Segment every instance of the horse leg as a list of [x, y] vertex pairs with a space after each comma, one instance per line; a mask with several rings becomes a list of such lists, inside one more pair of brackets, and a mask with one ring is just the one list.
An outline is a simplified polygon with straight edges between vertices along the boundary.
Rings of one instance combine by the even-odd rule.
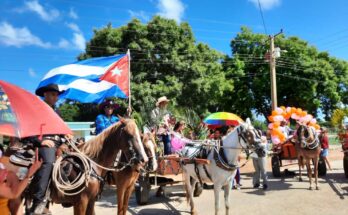
[[[124, 209], [125, 211], [124, 204], [124, 197], [125, 189], [127, 189], [123, 186], [122, 185], [124, 184], [118, 183], [117, 186], [117, 201], [118, 213], [116, 214], [121, 215], [125, 214]], [[119, 176], [118, 179], [120, 178]]]
[[90, 200], [87, 206], [87, 208], [86, 215], [94, 215], [95, 214], [94, 210], [95, 200]]
[[185, 183], [186, 193], [186, 197], [190, 204], [191, 209], [191, 213], [192, 215], [196, 215], [197, 214], [197, 210], [196, 212], [193, 200], [193, 189], [191, 185], [190, 176], [187, 172], [187, 169], [186, 171], [184, 167]]
[[312, 190], [312, 173], [310, 164], [310, 160], [308, 159], [306, 159], [307, 175], [308, 173], [309, 182], [310, 184], [309, 189]]
[[77, 204], [74, 205], [74, 215], [85, 215], [86, 213], [86, 211], [88, 203], [88, 197], [85, 195], [81, 195], [80, 200]]
[[126, 214], [128, 207], [130, 197], [134, 189], [134, 185], [136, 181], [135, 181], [137, 177], [135, 177], [135, 179], [126, 190], [124, 196], [124, 201], [123, 206], [124, 210], [122, 211], [124, 211], [124, 215], [126, 215]]
[[315, 180], [316, 190], [319, 190], [318, 179], [318, 157], [314, 158], [314, 174]]
[[229, 197], [231, 189], [231, 184], [233, 183], [229, 182], [228, 183], [228, 184], [224, 186], [224, 193], [225, 205], [226, 213], [224, 214], [229, 215], [229, 207], [230, 209], [229, 205], [230, 201], [229, 203]]
[[220, 208], [219, 195], [220, 191], [222, 187], [221, 184], [214, 183], [214, 189], [215, 205], [215, 215], [218, 215], [219, 213]]
[[303, 158], [301, 157], [298, 158], [299, 173], [299, 181], [302, 182], [303, 181], [302, 178], [301, 165], [302, 167]]

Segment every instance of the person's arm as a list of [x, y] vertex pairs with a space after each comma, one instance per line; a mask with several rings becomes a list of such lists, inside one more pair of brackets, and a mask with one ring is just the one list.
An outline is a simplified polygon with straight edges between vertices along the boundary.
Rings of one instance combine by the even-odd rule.
[[29, 180], [41, 166], [42, 162], [43, 161], [38, 159], [38, 149], [36, 149], [35, 161], [30, 168], [28, 172], [26, 177], [21, 181], [20, 181], [11, 180], [15, 175], [11, 175], [14, 173], [10, 173], [8, 180], [12, 181], [11, 182], [11, 183], [6, 182], [0, 184], [0, 189], [1, 191], [0, 196], [1, 198], [14, 199], [19, 197], [25, 189], [27, 187]]

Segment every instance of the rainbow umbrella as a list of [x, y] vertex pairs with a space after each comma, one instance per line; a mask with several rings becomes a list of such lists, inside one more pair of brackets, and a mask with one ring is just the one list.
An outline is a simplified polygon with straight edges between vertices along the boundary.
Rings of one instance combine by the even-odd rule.
[[240, 117], [235, 114], [227, 112], [217, 112], [212, 114], [211, 114], [207, 117], [204, 120], [205, 123], [209, 125], [215, 125], [219, 126], [228, 125], [226, 126], [232, 125], [236, 126], [239, 125], [240, 122], [244, 122], [243, 121]]

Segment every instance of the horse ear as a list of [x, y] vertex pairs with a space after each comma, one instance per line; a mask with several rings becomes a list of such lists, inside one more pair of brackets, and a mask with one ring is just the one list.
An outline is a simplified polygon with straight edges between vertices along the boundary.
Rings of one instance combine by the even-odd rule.
[[248, 127], [252, 126], [250, 118], [247, 118], [246, 121], [246, 123]]
[[121, 123], [125, 124], [126, 122], [126, 118], [122, 117], [123, 116], [118, 115], [118, 117]]

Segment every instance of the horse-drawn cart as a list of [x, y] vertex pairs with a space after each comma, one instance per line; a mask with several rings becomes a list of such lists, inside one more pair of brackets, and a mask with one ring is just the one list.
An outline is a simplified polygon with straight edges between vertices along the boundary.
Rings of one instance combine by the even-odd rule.
[[[272, 173], [274, 177], [281, 177], [281, 169], [279, 168], [283, 167], [283, 161], [291, 161], [296, 160], [298, 159], [297, 152], [295, 145], [295, 144], [292, 139], [288, 139], [286, 142], [279, 144], [274, 144], [272, 150], [271, 164], [272, 166]], [[327, 169], [326, 170], [326, 165], [324, 160], [320, 155], [320, 158], [318, 164], [318, 176], [322, 176], [326, 175]]]
[[156, 195], [159, 195], [162, 190], [165, 196], [165, 186], [170, 185], [177, 184], [183, 181], [177, 179], [177, 176], [182, 173], [181, 165], [184, 164], [194, 163], [201, 164], [209, 164], [209, 160], [196, 158], [191, 159], [189, 158], [183, 158], [176, 155], [170, 155], [168, 156], [158, 157], [158, 163], [159, 165], [157, 170], [155, 173], [151, 173], [145, 172], [147, 173], [140, 174], [138, 181], [135, 186], [135, 190], [136, 200], [139, 205], [143, 205], [148, 203], [149, 196], [152, 186], [158, 186], [160, 190], [158, 190]]

